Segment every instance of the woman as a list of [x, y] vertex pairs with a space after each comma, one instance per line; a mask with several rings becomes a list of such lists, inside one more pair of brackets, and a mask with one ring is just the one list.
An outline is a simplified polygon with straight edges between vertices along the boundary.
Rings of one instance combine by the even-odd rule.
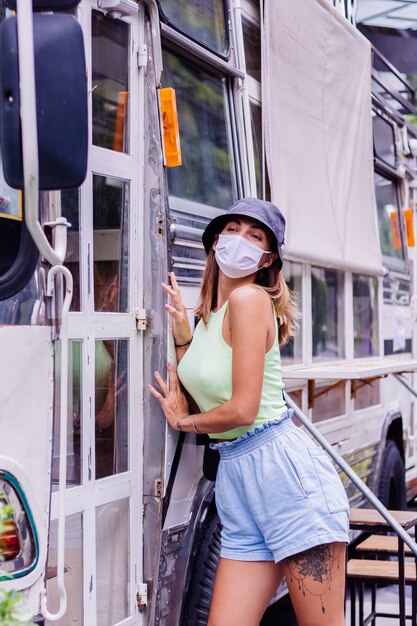
[[[193, 338], [175, 278], [171, 273], [171, 286], [161, 285], [173, 302], [165, 306], [173, 321], [173, 332], [177, 351], [179, 380], [173, 365], [168, 364], [169, 388], [158, 372], [154, 373], [161, 392], [150, 386], [151, 393], [158, 399], [171, 427], [181, 431], [209, 434], [221, 456], [216, 481], [216, 504], [223, 527], [221, 556], [215, 583], [208, 626], [257, 626], [273, 594], [285, 575], [299, 626], [344, 626], [345, 549], [348, 538], [348, 502], [342, 485], [328, 457], [292, 421], [284, 400], [279, 346], [291, 336], [294, 325], [295, 307], [281, 273], [285, 221], [278, 208], [268, 202], [247, 198], [239, 201], [226, 213], [213, 219], [202, 236], [208, 257], [197, 314], [200, 318]], [[197, 404], [201, 413], [191, 414], [179, 384], [180, 380]]]

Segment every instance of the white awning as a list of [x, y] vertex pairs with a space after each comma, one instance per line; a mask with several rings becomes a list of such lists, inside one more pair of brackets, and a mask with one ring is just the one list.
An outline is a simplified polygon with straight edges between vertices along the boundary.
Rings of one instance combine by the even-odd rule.
[[296, 365], [283, 368], [283, 379], [325, 379], [344, 380], [364, 379], [383, 376], [390, 374], [398, 374], [406, 372], [412, 372], [417, 370], [417, 361], [406, 354], [395, 355], [348, 360], [341, 360], [333, 362], [317, 362], [311, 365]]
[[272, 197], [287, 218], [285, 257], [305, 260], [317, 265], [373, 274], [383, 274], [379, 240], [373, 174], [372, 120], [371, 115], [371, 54], [369, 42], [326, 0], [292, 0], [287, 2], [265, 1], [263, 99], [265, 110], [265, 142]]

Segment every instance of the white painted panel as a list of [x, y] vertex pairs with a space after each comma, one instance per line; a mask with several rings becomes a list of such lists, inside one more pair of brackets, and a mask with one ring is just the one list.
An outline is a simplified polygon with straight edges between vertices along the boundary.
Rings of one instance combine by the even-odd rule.
[[[0, 467], [14, 475], [20, 484], [27, 499], [34, 521], [39, 540], [39, 560], [36, 567], [28, 576], [1, 584], [15, 588], [27, 588], [37, 580], [42, 572], [46, 560], [47, 542], [52, 430], [53, 370], [53, 355], [50, 329], [45, 327], [21, 327], [1, 326], [0, 334]], [[32, 604], [37, 602], [37, 593], [33, 588], [29, 596], [33, 597], [30, 608], [33, 614], [38, 613], [39, 607]], [[37, 586], [40, 590], [43, 581], [38, 580]]]

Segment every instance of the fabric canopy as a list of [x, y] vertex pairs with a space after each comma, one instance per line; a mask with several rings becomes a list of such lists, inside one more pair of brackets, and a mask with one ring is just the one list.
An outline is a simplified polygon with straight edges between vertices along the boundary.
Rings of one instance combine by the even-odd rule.
[[326, 0], [295, 0], [287, 1], [265, 0], [263, 67], [263, 90], [265, 143], [272, 198], [287, 218], [285, 257], [307, 261], [317, 265], [371, 274], [382, 274], [382, 261], [379, 240], [374, 184], [371, 103], [371, 44]]

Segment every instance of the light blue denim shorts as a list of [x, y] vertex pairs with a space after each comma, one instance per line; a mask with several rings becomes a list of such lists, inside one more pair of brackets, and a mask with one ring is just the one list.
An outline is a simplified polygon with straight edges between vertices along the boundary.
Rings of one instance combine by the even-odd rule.
[[292, 410], [288, 410], [279, 420], [271, 421], [233, 441], [210, 444], [220, 452], [220, 461], [216, 479], [216, 503], [222, 525], [222, 541], [221, 556], [230, 559], [248, 561], [268, 560], [277, 562], [314, 546], [334, 542], [348, 542], [349, 516], [349, 504], [343, 485], [327, 453], [316, 445], [302, 430], [294, 425], [291, 419]]

